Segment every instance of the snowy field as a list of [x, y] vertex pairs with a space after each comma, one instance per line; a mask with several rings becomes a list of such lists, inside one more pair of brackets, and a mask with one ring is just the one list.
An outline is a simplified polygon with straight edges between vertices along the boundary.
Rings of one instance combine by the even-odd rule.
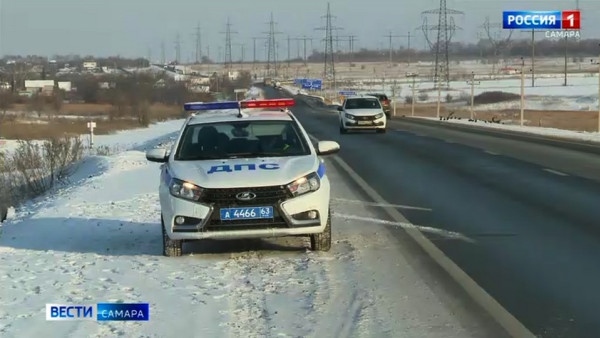
[[[87, 157], [72, 178], [72, 183], [30, 203], [26, 208], [11, 212], [9, 219], [0, 229], [0, 337], [105, 337], [109, 336], [140, 337], [194, 336], [211, 337], [317, 336], [322, 337], [479, 337], [486, 336], [485, 328], [476, 320], [465, 315], [458, 301], [441, 292], [438, 282], [424, 279], [391, 234], [391, 228], [409, 226], [382, 220], [377, 206], [365, 204], [347, 179], [330, 164], [327, 168], [333, 191], [333, 247], [330, 253], [307, 252], [307, 240], [299, 237], [268, 240], [208, 242], [186, 244], [184, 257], [168, 258], [161, 255], [160, 211], [157, 192], [159, 165], [145, 161], [144, 151], [158, 144], [171, 141], [182, 122], [172, 121], [144, 130], [127, 131], [121, 137], [97, 141], [109, 145], [127, 145], [130, 149], [114, 155]], [[81, 321], [57, 322], [45, 321], [45, 303], [93, 304], [99, 302], [150, 302], [150, 322], [105, 322]], [[431, 231], [450, 240], [471, 240], [459, 234], [422, 227], [421, 231]]]
[[[598, 111], [598, 93], [599, 81], [597, 75], [583, 74], [571, 74], [568, 78], [568, 86], [564, 86], [564, 77], [556, 74], [536, 75], [535, 86], [531, 88], [531, 80], [528, 76], [525, 81], [526, 109], [541, 110], [575, 110]], [[350, 85], [338, 88], [337, 91], [346, 90], [353, 90], [358, 93], [379, 92], [384, 92], [391, 97], [395, 97], [397, 101], [403, 103], [406, 96], [412, 95], [411, 83], [405, 78], [401, 78], [393, 85], [393, 79], [388, 79], [384, 82], [380, 79], [362, 80], [356, 80]], [[521, 82], [519, 78], [490, 80], [483, 78], [476, 78], [477, 84], [474, 88], [474, 94], [478, 95], [484, 92], [495, 91], [501, 91], [520, 95], [521, 89]], [[470, 99], [471, 87], [464, 81], [451, 81], [448, 90], [441, 90], [441, 99], [444, 103], [447, 95], [451, 95], [454, 100], [461, 99], [465, 105]], [[415, 87], [415, 94], [419, 102], [426, 103], [437, 102], [438, 92], [432, 89], [434, 86], [432, 82], [422, 82], [417, 79]], [[492, 110], [520, 108], [520, 100], [502, 103], [476, 106], [477, 110]], [[293, 93], [311, 94], [328, 97], [333, 92], [329, 91], [307, 91], [292, 85], [282, 86]], [[427, 98], [419, 98], [420, 93], [427, 93]]]

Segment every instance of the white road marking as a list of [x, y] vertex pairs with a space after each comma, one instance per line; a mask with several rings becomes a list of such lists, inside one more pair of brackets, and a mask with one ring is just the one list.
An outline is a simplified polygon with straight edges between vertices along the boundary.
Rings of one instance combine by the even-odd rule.
[[[486, 311], [513, 337], [530, 337], [535, 338], [536, 336], [508, 311], [495, 299], [480, 286], [466, 273], [434, 244], [417, 228], [406, 228], [406, 233], [441, 267], [471, 296], [473, 300], [481, 306]], [[388, 204], [382, 196], [381, 196], [365, 181], [343, 160], [338, 156], [335, 155], [331, 157], [348, 175], [351, 179], [355, 181], [367, 195], [377, 203]], [[395, 220], [402, 223], [410, 223], [398, 210], [391, 208], [386, 208], [385, 211]], [[308, 136], [315, 141], [319, 140], [310, 135]]]
[[552, 169], [544, 168], [543, 170], [550, 173], [560, 176], [569, 176], [568, 174], [560, 172], [561, 171], [557, 171]]
[[495, 155], [496, 156], [500, 154], [487, 150], [484, 150], [484, 152], [491, 155]]
[[390, 221], [369, 217], [356, 216], [356, 215], [343, 214], [332, 212], [333, 216], [335, 216], [346, 219], [361, 221], [365, 222], [383, 224], [397, 226], [406, 229], [417, 229], [421, 231], [434, 234], [439, 235], [443, 237], [462, 240], [467, 242], [474, 243], [474, 240], [465, 236], [460, 233], [431, 227], [415, 225], [411, 223], [403, 222], [398, 222]]
[[333, 198], [330, 200], [346, 203], [351, 203], [365, 205], [380, 207], [384, 207], [384, 208], [388, 207], [395, 208], [408, 209], [415, 210], [428, 211], [432, 211], [432, 209], [431, 208], [427, 208], [411, 206], [394, 204], [387, 204], [371, 202], [357, 200], [353, 200], [341, 198]]

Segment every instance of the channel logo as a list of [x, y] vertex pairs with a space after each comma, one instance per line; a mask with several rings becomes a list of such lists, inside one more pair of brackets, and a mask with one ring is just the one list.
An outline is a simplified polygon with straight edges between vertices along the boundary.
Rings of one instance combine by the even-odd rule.
[[90, 305], [60, 304], [46, 304], [46, 320], [51, 321], [78, 321], [82, 320], [103, 321], [149, 321], [149, 303], [99, 303]]
[[503, 11], [503, 29], [529, 29], [580, 30], [581, 28], [581, 14], [579, 10], [571, 10], [567, 11]]

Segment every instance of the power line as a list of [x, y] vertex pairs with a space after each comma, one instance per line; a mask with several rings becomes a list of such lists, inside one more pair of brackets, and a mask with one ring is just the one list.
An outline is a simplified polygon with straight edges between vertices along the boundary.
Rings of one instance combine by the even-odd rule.
[[333, 26], [332, 19], [336, 17], [331, 14], [330, 3], [327, 3], [327, 13], [324, 17], [326, 20], [326, 27], [317, 28], [317, 30], [325, 30], [325, 53], [324, 70], [323, 74], [325, 78], [332, 81], [335, 89], [336, 85], [335, 60], [335, 52], [333, 46], [334, 37], [333, 36], [333, 30], [338, 28]]
[[312, 44], [313, 38], [309, 38], [309, 37], [304, 36], [302, 37], [294, 39], [298, 41], [298, 42], [302, 41], [303, 43], [303, 52], [304, 50], [303, 56], [303, 60], [306, 66], [307, 58], [307, 41], [309, 41], [311, 42], [311, 46], [312, 48]]
[[408, 62], [408, 66], [410, 66], [411, 58], [411, 38], [412, 36], [410, 31], [407, 31], [409, 32], [405, 35], [399, 35], [399, 37], [406, 37], [407, 39], [407, 52]]
[[273, 18], [273, 14], [271, 12], [270, 16], [270, 20], [267, 24], [269, 25], [269, 30], [270, 31], [266, 32], [267, 36], [267, 61], [266, 70], [267, 76], [277, 76], [277, 45], [275, 37], [276, 35], [281, 33], [276, 31], [275, 29], [276, 23]]

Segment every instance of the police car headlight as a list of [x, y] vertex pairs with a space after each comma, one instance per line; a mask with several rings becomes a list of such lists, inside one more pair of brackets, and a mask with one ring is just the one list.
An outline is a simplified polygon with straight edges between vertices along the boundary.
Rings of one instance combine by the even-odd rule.
[[347, 113], [345, 113], [345, 117], [348, 119], [353, 120], [355, 119], [355, 116]]
[[304, 177], [298, 179], [287, 186], [288, 190], [292, 193], [293, 196], [299, 196], [309, 192], [318, 190], [320, 187], [320, 179], [317, 173], [312, 173]]
[[200, 199], [202, 195], [203, 189], [191, 183], [183, 181], [176, 179], [172, 179], [170, 185], [170, 192], [173, 196], [178, 197], [189, 200], [196, 201]]
[[383, 113], [380, 113], [376, 115], [375, 118], [378, 119], [382, 118], [384, 115]]

